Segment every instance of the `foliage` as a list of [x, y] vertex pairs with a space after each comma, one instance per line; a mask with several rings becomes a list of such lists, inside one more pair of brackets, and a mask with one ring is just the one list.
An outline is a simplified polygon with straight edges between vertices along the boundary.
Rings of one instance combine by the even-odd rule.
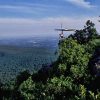
[[48, 50], [50, 49], [46, 48], [45, 49], [41, 47], [26, 47], [22, 48], [24, 47], [8, 46], [1, 46], [0, 44], [0, 78], [3, 83], [8, 83], [10, 79], [11, 80], [14, 80], [19, 73], [24, 71], [25, 70], [29, 70], [32, 74], [34, 70], [35, 71], [37, 72], [37, 71], [41, 68], [43, 64], [47, 64], [47, 65], [52, 63], [52, 62], [56, 60], [57, 56], [55, 56], [53, 50]]
[[78, 30], [77, 29], [74, 35], [70, 35], [69, 37], [71, 37], [76, 40], [81, 44], [84, 44], [91, 40], [99, 37], [99, 36], [96, 30], [95, 25], [92, 21], [88, 20], [86, 23], [86, 26], [85, 24], [84, 29]]
[[24, 83], [20, 85], [19, 90], [20, 92], [21, 90], [21, 94], [25, 99], [26, 100], [31, 100], [35, 98], [33, 94], [33, 90], [35, 87], [35, 85], [32, 80], [30, 76], [28, 79], [29, 80], [22, 82]]
[[46, 86], [46, 90], [47, 94], [52, 95], [50, 96], [54, 95], [54, 100], [61, 99], [61, 100], [70, 97], [68, 96], [74, 93], [73, 89], [75, 88], [75, 87], [73, 83], [73, 79], [70, 77], [59, 76], [61, 77], [57, 78], [59, 77], [54, 77], [48, 81], [47, 85]]
[[22, 72], [18, 75], [17, 75], [15, 83], [16, 88], [17, 87], [19, 87], [21, 83], [29, 78], [30, 74], [28, 70], [26, 70]]
[[[60, 63], [64, 64], [66, 65], [62, 67], [65, 68], [65, 66], [67, 66], [66, 69], [65, 73], [66, 75], [70, 74], [69, 75], [71, 74], [72, 77], [76, 79], [82, 78], [82, 77], [86, 76], [86, 75], [88, 72], [88, 65], [89, 59], [91, 56], [92, 55], [87, 52], [86, 51], [83, 45], [79, 44], [78, 43], [77, 41], [72, 39], [73, 38], [69, 38], [67, 39], [66, 39], [62, 41], [61, 41], [59, 50], [60, 54], [59, 59]], [[61, 68], [60, 70], [62, 70]]]

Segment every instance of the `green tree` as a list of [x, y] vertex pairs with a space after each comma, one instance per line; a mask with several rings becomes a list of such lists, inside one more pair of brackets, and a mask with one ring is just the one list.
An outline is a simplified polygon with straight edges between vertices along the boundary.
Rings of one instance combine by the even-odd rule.
[[[64, 69], [65, 71], [65, 72], [70, 74], [71, 72], [73, 76], [79, 78], [77, 77], [82, 77], [87, 73], [89, 58], [92, 56], [87, 52], [86, 51], [83, 45], [79, 44], [77, 41], [72, 39], [73, 38], [67, 38], [69, 39], [64, 39], [66, 40], [61, 41], [59, 48], [59, 59], [58, 57], [59, 63], [61, 63], [59, 67], [58, 68], [63, 71]], [[60, 66], [63, 65], [63, 67]]]
[[86, 26], [85, 24], [84, 29], [78, 30], [76, 30], [75, 34], [69, 36], [69, 37], [73, 37], [72, 38], [77, 40], [80, 44], [84, 44], [91, 40], [96, 38], [99, 37], [99, 36], [96, 30], [95, 25], [92, 21], [89, 20], [86, 22]]
[[32, 80], [30, 76], [27, 81], [25, 81], [20, 85], [19, 90], [21, 94], [24, 98], [26, 100], [31, 100], [35, 99], [35, 97], [33, 93], [35, 91], [33, 90], [35, 87], [35, 85]]

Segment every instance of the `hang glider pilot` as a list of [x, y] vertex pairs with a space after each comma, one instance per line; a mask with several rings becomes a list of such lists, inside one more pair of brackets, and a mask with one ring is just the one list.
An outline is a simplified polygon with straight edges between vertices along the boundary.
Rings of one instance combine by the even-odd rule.
[[60, 38], [64, 38], [64, 34], [62, 33], [59, 34]]

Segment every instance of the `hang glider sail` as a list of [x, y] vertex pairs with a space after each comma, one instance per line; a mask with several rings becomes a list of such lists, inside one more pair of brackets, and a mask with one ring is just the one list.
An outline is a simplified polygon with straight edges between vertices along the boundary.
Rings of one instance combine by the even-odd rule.
[[76, 29], [69, 29], [65, 28], [65, 29], [61, 27], [61, 29], [54, 29], [57, 31], [61, 31], [60, 35], [59, 33], [59, 38], [62, 39], [64, 38], [64, 36], [63, 32], [66, 31], [74, 31], [75, 33]]
[[76, 31], [76, 29], [54, 29], [57, 31]]

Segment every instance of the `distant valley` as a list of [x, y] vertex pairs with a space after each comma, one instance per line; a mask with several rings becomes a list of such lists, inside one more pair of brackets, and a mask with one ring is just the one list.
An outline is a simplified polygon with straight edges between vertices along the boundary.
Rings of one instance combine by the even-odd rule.
[[29, 70], [32, 74], [34, 70], [35, 71], [36, 71], [41, 68], [43, 64], [47, 64], [48, 65], [52, 63], [52, 62], [56, 60], [57, 56], [56, 57], [55, 52], [57, 49], [57, 45], [58, 39], [56, 38], [51, 38], [47, 37], [47, 38], [32, 37], [32, 38], [9, 39], [1, 39], [0, 42], [0, 77], [1, 81], [5, 82], [3, 83], [10, 81], [8, 80], [12, 80], [15, 79], [16, 75], [19, 75], [17, 74], [24, 70]]
[[7, 45], [14, 46], [27, 47], [44, 47], [49, 48], [53, 47], [53, 48], [57, 47], [58, 39], [57, 37], [29, 37], [27, 38], [12, 38], [4, 39], [0, 39], [0, 45]]

